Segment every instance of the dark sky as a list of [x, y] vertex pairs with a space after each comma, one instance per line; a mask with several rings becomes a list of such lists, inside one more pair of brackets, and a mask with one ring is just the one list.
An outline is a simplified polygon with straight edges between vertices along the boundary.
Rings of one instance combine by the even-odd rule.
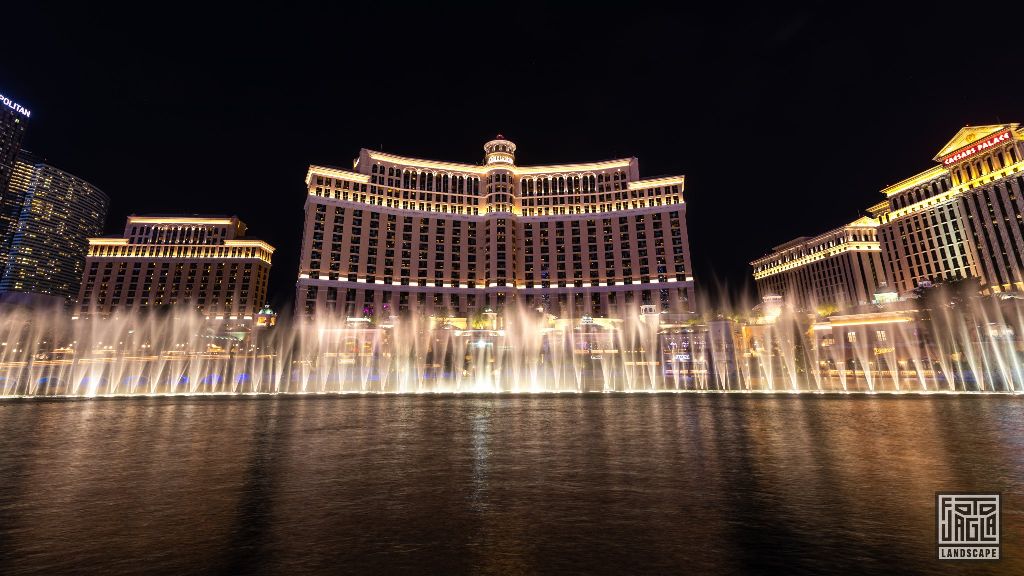
[[368, 1], [360, 8], [282, 3], [220, 11], [209, 5], [113, 10], [83, 2], [65, 7], [19, 2], [3, 10], [5, 57], [0, 60], [0, 91], [33, 110], [26, 146], [59, 167], [95, 183], [114, 199], [107, 232], [119, 233], [129, 212], [237, 213], [253, 234], [277, 246], [271, 285], [276, 304], [291, 300], [296, 275], [306, 167], [311, 163], [349, 167], [361, 146], [434, 159], [479, 162], [482, 143], [500, 132], [517, 143], [519, 164], [566, 162], [637, 156], [642, 176], [685, 173], [689, 235], [699, 288], [740, 290], [750, 282], [748, 262], [794, 236], [816, 234], [856, 218], [860, 210], [882, 199], [880, 188], [932, 166], [931, 156], [963, 125], [1024, 121], [1024, 77], [1019, 73], [1022, 50], [1013, 2], [1000, 4], [1001, 18], [980, 27], [932, 4], [911, 14], [852, 6], [840, 11], [832, 2], [791, 7], [765, 2], [752, 8], [721, 1], [713, 9], [647, 9], [632, 3], [545, 8], [510, 2], [461, 3], [459, 8], [415, 7]]

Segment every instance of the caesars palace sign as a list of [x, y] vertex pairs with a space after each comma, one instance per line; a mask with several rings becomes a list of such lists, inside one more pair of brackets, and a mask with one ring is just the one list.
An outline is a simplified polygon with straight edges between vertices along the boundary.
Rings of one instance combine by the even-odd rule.
[[1, 94], [0, 95], [0, 102], [5, 106], [26, 117], [27, 118], [31, 116], [31, 112], [24, 107]]
[[1010, 130], [1005, 130], [984, 140], [962, 149], [944, 159], [943, 164], [947, 166], [973, 156], [977, 153], [1007, 141], [1011, 140], [1012, 136]]

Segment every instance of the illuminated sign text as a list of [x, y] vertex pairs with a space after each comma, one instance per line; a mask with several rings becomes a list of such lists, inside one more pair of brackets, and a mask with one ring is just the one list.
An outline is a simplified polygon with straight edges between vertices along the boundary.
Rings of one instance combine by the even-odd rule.
[[26, 117], [27, 118], [31, 116], [31, 112], [29, 110], [1, 94], [0, 95], [0, 101], [5, 106]]
[[985, 140], [959, 151], [943, 160], [944, 165], [949, 165], [958, 162], [984, 150], [1007, 141], [1011, 139], [1011, 134], [1008, 130], [992, 136]]

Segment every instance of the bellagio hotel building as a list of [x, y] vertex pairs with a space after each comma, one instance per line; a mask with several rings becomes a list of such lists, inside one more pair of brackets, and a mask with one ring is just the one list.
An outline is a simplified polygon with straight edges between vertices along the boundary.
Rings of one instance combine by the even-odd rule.
[[646, 304], [671, 313], [693, 311], [693, 283], [686, 229], [683, 176], [640, 179], [637, 158], [562, 165], [520, 166], [515, 163], [516, 144], [500, 136], [485, 144], [482, 165], [408, 158], [362, 148], [351, 171], [315, 165], [308, 168], [304, 229], [296, 298], [297, 309], [309, 316], [322, 312], [348, 316], [387, 316], [413, 312], [466, 317], [490, 308], [497, 311], [515, 305], [541, 309], [561, 317], [624, 317]]
[[[1024, 131], [1018, 123], [962, 127], [934, 156], [935, 165], [882, 190], [886, 200], [868, 209], [871, 217], [861, 221], [870, 224], [871, 231], [861, 236], [871, 242], [844, 242], [842, 252], [869, 251], [879, 254], [882, 271], [877, 270], [879, 261], [872, 258], [871, 277], [864, 277], [864, 290], [857, 291], [851, 284], [843, 287], [846, 304], [863, 303], [875, 284], [888, 283], [888, 289], [905, 294], [923, 284], [973, 277], [980, 279], [983, 291], [989, 293], [1024, 290]], [[811, 270], [821, 262], [820, 249], [791, 254], [778, 250], [752, 263], [760, 293], [788, 293], [798, 302], [812, 294], [820, 297], [823, 282], [835, 281], [835, 277], [802, 274], [803, 282], [784, 282], [779, 279], [794, 277], [798, 270]]]

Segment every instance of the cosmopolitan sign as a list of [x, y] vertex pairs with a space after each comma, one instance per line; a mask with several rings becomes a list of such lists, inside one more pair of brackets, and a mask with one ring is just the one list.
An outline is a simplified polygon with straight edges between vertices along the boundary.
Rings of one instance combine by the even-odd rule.
[[27, 118], [31, 116], [31, 112], [27, 109], [3, 95], [0, 93], [0, 102], [5, 106], [26, 117]]
[[972, 156], [977, 153], [989, 148], [1010, 140], [1012, 137], [1010, 131], [1006, 130], [970, 146], [960, 150], [944, 159], [943, 164], [948, 166], [954, 163]]

